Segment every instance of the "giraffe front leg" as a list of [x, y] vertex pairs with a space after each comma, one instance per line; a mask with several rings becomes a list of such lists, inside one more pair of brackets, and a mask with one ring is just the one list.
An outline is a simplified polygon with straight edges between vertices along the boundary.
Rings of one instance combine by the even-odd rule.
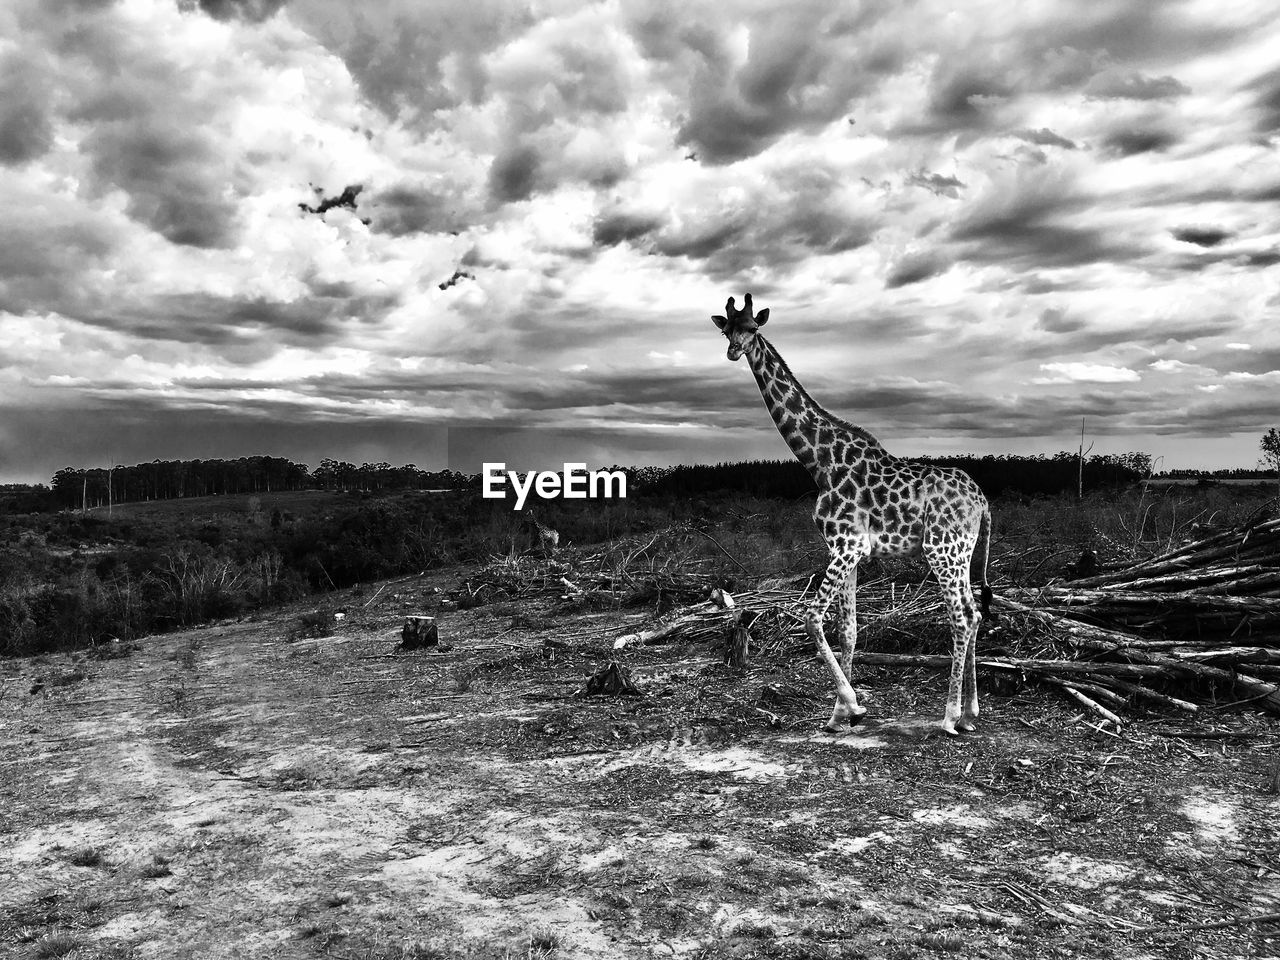
[[836, 689], [836, 703], [826, 729], [836, 732], [848, 729], [850, 718], [860, 716], [866, 712], [858, 703], [856, 693], [850, 684], [844, 670], [827, 642], [823, 628], [823, 618], [833, 599], [835, 592], [846, 579], [851, 568], [857, 564], [858, 555], [842, 552], [832, 557], [824, 578], [806, 618], [806, 628], [820, 656], [826, 664], [834, 680]]
[[866, 708], [857, 704], [856, 692], [852, 686], [852, 663], [857, 639], [856, 602], [857, 568], [856, 562], [842, 586], [841, 649], [840, 667], [853, 692], [854, 704], [849, 708], [838, 697], [834, 706], [832, 715], [825, 728], [832, 732], [843, 732], [851, 729], [866, 712]]

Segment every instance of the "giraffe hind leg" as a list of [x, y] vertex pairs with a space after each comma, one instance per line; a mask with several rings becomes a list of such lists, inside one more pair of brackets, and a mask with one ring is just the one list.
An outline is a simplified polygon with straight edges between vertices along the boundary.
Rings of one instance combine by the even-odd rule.
[[966, 644], [965, 667], [963, 683], [963, 697], [964, 703], [962, 716], [957, 725], [960, 729], [971, 731], [976, 729], [975, 723], [980, 714], [977, 694], [976, 669], [977, 623], [975, 623], [968, 636]]
[[972, 598], [967, 569], [960, 564], [939, 564], [935, 568], [947, 606], [952, 632], [952, 656], [946, 705], [941, 727], [948, 734], [973, 730], [977, 712], [975, 644], [979, 615]]

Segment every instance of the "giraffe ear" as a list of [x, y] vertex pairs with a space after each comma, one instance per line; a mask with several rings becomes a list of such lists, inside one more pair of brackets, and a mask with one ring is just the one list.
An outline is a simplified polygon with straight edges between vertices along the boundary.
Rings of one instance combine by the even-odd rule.
[[727, 322], [727, 317], [715, 315], [712, 318], [713, 322], [719, 329], [723, 330]]
[[757, 326], [762, 326], [767, 322], [769, 315], [769, 308], [765, 308], [756, 314], [755, 319]]

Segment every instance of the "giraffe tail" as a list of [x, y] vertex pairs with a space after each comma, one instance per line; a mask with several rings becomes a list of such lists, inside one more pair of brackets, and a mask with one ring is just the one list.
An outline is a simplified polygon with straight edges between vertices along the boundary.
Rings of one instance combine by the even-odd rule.
[[979, 537], [981, 542], [982, 556], [980, 603], [981, 612], [984, 619], [994, 622], [997, 618], [991, 611], [991, 605], [993, 594], [988, 582], [988, 569], [992, 526], [989, 506], [984, 508], [980, 523]]

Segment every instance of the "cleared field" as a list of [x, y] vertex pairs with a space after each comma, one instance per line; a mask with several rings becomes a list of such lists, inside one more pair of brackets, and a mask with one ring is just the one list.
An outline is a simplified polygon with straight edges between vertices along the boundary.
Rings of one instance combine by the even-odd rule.
[[1280, 728], [1257, 715], [1213, 711], [1196, 722], [1157, 716], [1103, 734], [1049, 693], [984, 683], [981, 731], [958, 739], [934, 733], [946, 680], [862, 669], [854, 680], [872, 712], [854, 733], [834, 737], [818, 731], [831, 706], [826, 671], [809, 655], [773, 656], [735, 674], [705, 645], [654, 646], [618, 653], [642, 690], [639, 697], [581, 697], [582, 682], [648, 614], [571, 611], [550, 598], [441, 614], [446, 651], [393, 654], [403, 615], [424, 610], [460, 573], [445, 571], [339, 599], [349, 611], [333, 637], [285, 642], [301, 609], [144, 640], [130, 657], [100, 661], [73, 654], [4, 662], [0, 703], [0, 940], [24, 956], [209, 958], [810, 957], [1273, 957], [1280, 949], [1280, 926], [1248, 919], [1280, 912], [1280, 797], [1265, 792]]

